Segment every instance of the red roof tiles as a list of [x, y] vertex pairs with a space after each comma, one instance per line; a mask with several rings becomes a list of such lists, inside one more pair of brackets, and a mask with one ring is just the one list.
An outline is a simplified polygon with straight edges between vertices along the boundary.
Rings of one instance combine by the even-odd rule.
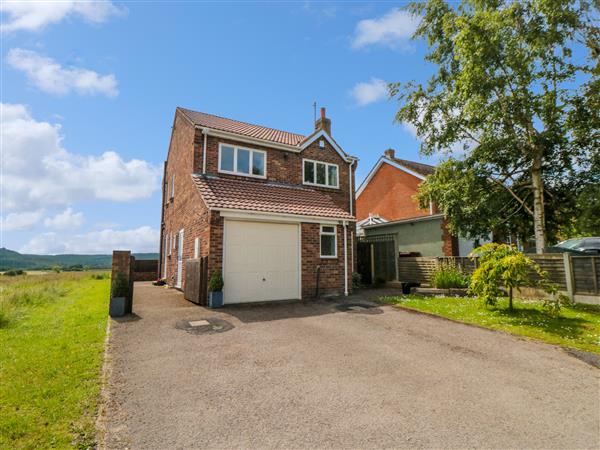
[[392, 157], [394, 158], [388, 158], [393, 161], [421, 175], [425, 176], [432, 175], [435, 171], [435, 167], [427, 164], [416, 162], [398, 158]]
[[196, 125], [203, 126], [214, 129], [273, 142], [295, 146], [305, 139], [304, 135], [297, 134], [242, 122], [205, 113], [190, 110], [182, 108], [177, 108], [182, 112]]
[[201, 195], [209, 208], [216, 208], [244, 210], [260, 212], [299, 215], [340, 219], [354, 219], [350, 214], [337, 206], [329, 197], [322, 193], [305, 187], [286, 185], [267, 182], [257, 182], [218, 178], [213, 176], [199, 175], [191, 175]]

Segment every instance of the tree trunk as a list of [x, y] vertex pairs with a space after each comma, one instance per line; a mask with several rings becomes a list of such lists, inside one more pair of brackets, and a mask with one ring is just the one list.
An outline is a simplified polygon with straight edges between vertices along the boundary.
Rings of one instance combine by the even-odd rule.
[[536, 247], [536, 253], [541, 254], [546, 246], [545, 218], [544, 197], [544, 188], [542, 178], [542, 158], [541, 153], [537, 151], [533, 161], [531, 171], [533, 195], [533, 210], [534, 232]]
[[509, 287], [509, 311], [513, 311], [513, 288], [511, 287]]

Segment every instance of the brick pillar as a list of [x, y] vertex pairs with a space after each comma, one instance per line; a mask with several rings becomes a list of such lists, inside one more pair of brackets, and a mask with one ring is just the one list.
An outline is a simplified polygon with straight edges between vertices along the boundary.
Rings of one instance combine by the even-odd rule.
[[133, 267], [134, 257], [132, 256], [130, 251], [122, 251], [114, 250], [112, 258], [112, 277], [113, 283], [119, 274], [123, 276], [126, 282], [129, 286], [129, 292], [127, 296], [127, 301], [126, 312], [131, 313], [132, 311], [133, 285]]
[[442, 238], [443, 244], [442, 249], [444, 256], [458, 256], [459, 251], [458, 244], [458, 238], [451, 235], [448, 229], [446, 220], [444, 219], [442, 226]]

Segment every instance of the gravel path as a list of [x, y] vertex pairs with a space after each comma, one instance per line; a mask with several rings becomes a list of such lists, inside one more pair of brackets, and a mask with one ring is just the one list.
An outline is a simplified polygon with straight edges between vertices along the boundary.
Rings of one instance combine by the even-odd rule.
[[[230, 307], [216, 312], [187, 303], [179, 292], [136, 282], [134, 308], [138, 320], [113, 321], [108, 352], [110, 381], [106, 393], [105, 447], [112, 448], [159, 449], [190, 448], [510, 448], [600, 448], [600, 371], [552, 346], [383, 306], [375, 310], [340, 309], [334, 301]], [[186, 327], [188, 322], [205, 319], [214, 324], [202, 329]]]

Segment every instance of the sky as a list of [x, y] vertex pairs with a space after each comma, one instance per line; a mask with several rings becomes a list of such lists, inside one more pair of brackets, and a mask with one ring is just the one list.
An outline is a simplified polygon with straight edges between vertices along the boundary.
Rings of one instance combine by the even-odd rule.
[[313, 131], [313, 102], [326, 109], [332, 124], [332, 135], [345, 151], [359, 158], [357, 187], [386, 148], [394, 148], [398, 157], [432, 163], [419, 155], [419, 142], [410, 126], [393, 122], [398, 103], [387, 98], [386, 82], [425, 81], [434, 69], [424, 61], [425, 43], [409, 39], [418, 22], [401, 8], [403, 3], [379, 2], [156, 2], [7, 2], [1, 4], [1, 145], [2, 171], [1, 246], [24, 253], [110, 253], [115, 247], [144, 253], [158, 251], [160, 218], [162, 164], [166, 158], [174, 112], [178, 106], [306, 135]]

